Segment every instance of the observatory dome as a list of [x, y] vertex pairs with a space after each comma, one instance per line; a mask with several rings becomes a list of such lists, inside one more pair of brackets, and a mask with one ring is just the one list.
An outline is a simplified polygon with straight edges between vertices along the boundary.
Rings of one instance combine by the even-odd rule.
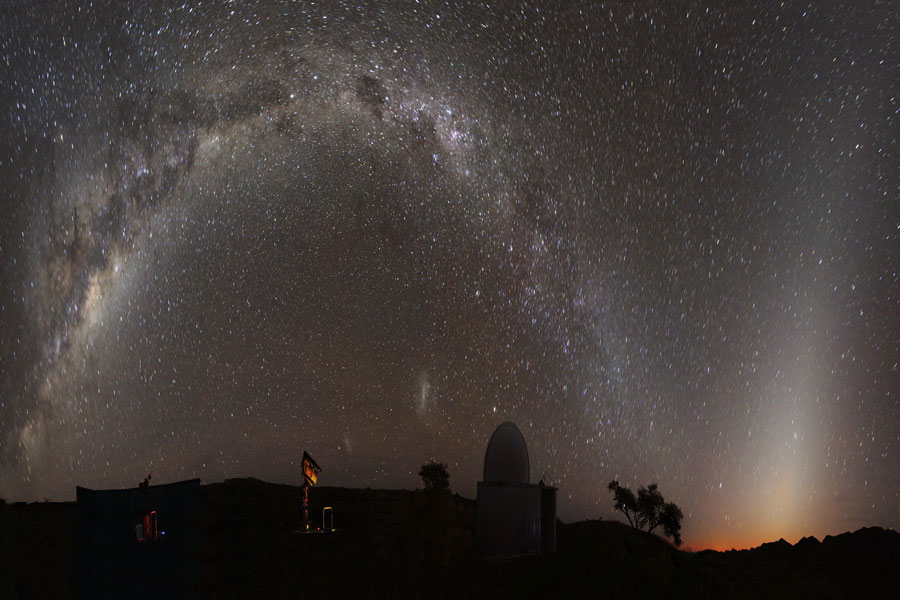
[[504, 482], [528, 484], [530, 479], [530, 466], [528, 453], [524, 438], [519, 429], [512, 422], [505, 422], [497, 427], [490, 440], [485, 454], [483, 476], [484, 482]]

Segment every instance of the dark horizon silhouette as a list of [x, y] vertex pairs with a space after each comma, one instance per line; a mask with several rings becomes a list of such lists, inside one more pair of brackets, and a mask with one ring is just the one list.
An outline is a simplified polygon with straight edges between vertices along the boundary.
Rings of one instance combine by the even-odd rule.
[[192, 481], [150, 487], [150, 497], [166, 533], [156, 541], [138, 541], [131, 526], [133, 504], [141, 502], [138, 488], [106, 491], [79, 490], [79, 504], [43, 502], [0, 505], [0, 593], [5, 597], [97, 598], [102, 597], [243, 597], [249, 594], [270, 597], [296, 597], [299, 589], [309, 594], [456, 597], [484, 597], [517, 591], [595, 595], [601, 590], [637, 598], [656, 597], [804, 598], [809, 597], [852, 598], [886, 597], [896, 588], [892, 566], [900, 549], [900, 534], [874, 526], [819, 540], [807, 538], [793, 545], [781, 540], [751, 550], [687, 552], [654, 535], [616, 521], [594, 520], [558, 524], [558, 547], [554, 554], [498, 559], [475, 558], [476, 502], [447, 491], [353, 489], [319, 485], [309, 489], [311, 515], [328, 506], [334, 529], [306, 534], [296, 530], [301, 488], [246, 478], [205, 485]]

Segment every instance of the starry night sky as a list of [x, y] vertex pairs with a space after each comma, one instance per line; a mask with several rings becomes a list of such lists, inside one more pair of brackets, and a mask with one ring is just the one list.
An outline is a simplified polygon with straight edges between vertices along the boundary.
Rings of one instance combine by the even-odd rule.
[[752, 9], [691, 2], [523, 3], [88, 2], [40, 3], [16, 0], [0, 7], [0, 493], [8, 500], [73, 499], [75, 487], [132, 487], [151, 469], [157, 482], [244, 476], [297, 484], [303, 448], [322, 465], [321, 485], [415, 488], [424, 459], [447, 461], [454, 490], [473, 498], [487, 440], [500, 421], [517, 422], [529, 445], [532, 477], [559, 484], [562, 519], [615, 518], [605, 483], [614, 478], [633, 488], [653, 481], [684, 510], [684, 536], [688, 547], [737, 547], [878, 525], [900, 529], [900, 160], [898, 154], [900, 19], [892, 2], [771, 2]]

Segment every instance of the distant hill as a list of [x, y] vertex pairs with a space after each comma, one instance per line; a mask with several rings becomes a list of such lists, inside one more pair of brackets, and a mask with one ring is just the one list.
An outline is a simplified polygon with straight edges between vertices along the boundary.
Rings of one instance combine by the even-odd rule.
[[728, 591], [733, 598], [892, 598], [900, 597], [900, 587], [897, 583], [897, 576], [900, 569], [900, 533], [875, 526], [833, 536], [826, 536], [822, 542], [813, 537], [804, 537], [793, 546], [782, 539], [748, 550], [720, 552], [704, 551], [697, 554], [694, 558], [707, 569], [705, 576], [720, 589]]
[[[298, 534], [300, 488], [273, 484], [252, 479], [234, 479], [201, 487], [200, 549], [197, 590], [204, 598], [405, 597], [486, 598], [507, 596], [578, 598], [615, 597], [638, 598], [896, 598], [896, 578], [900, 560], [900, 533], [872, 527], [818, 541], [807, 537], [793, 546], [782, 540], [744, 551], [690, 553], [677, 550], [663, 539], [612, 521], [589, 521], [559, 525], [557, 554], [504, 560], [477, 560], [473, 555], [475, 502], [450, 493], [322, 487], [310, 489], [310, 515], [320, 522], [322, 507], [333, 506], [335, 533]], [[74, 503], [0, 504], [0, 598], [73, 598], [76, 590], [75, 548], [76, 512]]]

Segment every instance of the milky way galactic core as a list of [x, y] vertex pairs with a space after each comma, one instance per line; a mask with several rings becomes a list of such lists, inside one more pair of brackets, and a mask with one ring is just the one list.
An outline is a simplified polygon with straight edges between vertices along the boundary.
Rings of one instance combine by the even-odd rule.
[[10, 500], [73, 499], [75, 487], [132, 487], [151, 469], [157, 482], [242, 476], [299, 484], [301, 451], [308, 449], [322, 466], [321, 485], [416, 488], [418, 467], [431, 457], [449, 463], [452, 489], [472, 498], [488, 438], [499, 423], [510, 419], [523, 431], [531, 455], [532, 477], [559, 485], [561, 518], [614, 518], [606, 483], [615, 478], [632, 488], [652, 482], [684, 511], [684, 536], [689, 547], [736, 546], [877, 526], [900, 528], [900, 242], [898, 143], [898, 15], [888, 2], [767, 3], [730, 9], [689, 2], [539, 3], [11, 2], [0, 7], [0, 174], [3, 183], [0, 253], [0, 497]]

